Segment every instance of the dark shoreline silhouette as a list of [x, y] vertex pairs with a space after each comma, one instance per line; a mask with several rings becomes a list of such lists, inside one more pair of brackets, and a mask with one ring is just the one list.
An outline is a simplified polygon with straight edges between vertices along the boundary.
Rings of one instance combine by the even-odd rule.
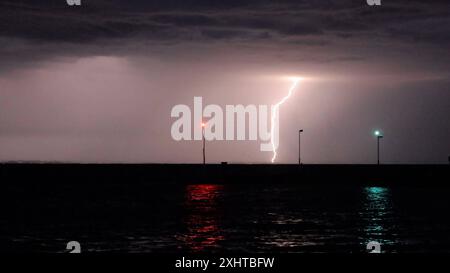
[[199, 164], [65, 164], [57, 163], [45, 164], [9, 163], [0, 165], [0, 180], [9, 182], [44, 183], [93, 183], [97, 184], [108, 183], [176, 183], [199, 184], [228, 184], [235, 183], [256, 184], [260, 183], [339, 184], [376, 185], [450, 185], [450, 165], [335, 165], [331, 164], [325, 165], [263, 164], [209, 164], [205, 165]]

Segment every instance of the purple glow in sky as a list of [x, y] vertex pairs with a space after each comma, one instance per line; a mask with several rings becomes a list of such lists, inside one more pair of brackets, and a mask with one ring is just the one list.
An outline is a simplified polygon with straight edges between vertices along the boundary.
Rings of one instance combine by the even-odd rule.
[[[171, 138], [170, 129], [174, 119], [169, 116], [172, 106], [179, 104], [192, 105], [194, 96], [202, 96], [205, 104], [228, 104], [274, 104], [286, 96], [292, 82], [281, 79], [290, 75], [300, 75], [305, 78], [296, 92], [280, 109], [280, 142], [277, 159], [278, 163], [297, 163], [298, 129], [305, 129], [302, 138], [302, 160], [306, 163], [373, 163], [376, 158], [376, 143], [372, 133], [375, 128], [382, 128], [385, 135], [382, 145], [384, 163], [445, 163], [450, 152], [450, 36], [450, 6], [445, 0], [431, 3], [400, 1], [375, 8], [367, 6], [364, 1], [328, 1], [333, 8], [311, 1], [174, 1], [155, 4], [151, 1], [98, 1], [84, 5], [75, 11], [56, 1], [48, 1], [38, 5], [31, 1], [3, 1], [0, 5], [0, 134], [0, 161], [126, 162], [197, 163], [202, 161], [201, 141], [176, 142]], [[207, 143], [208, 162], [270, 163], [273, 153], [260, 151], [258, 141], [212, 141]]]

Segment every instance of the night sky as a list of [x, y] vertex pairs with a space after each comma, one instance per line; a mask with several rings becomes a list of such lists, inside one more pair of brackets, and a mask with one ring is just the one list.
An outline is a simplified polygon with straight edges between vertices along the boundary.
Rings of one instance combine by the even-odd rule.
[[[450, 150], [450, 1], [382, 0], [382, 6], [368, 6], [365, 0], [314, 1], [310, 0], [200, 0], [161, 1], [145, 0], [82, 0], [81, 7], [69, 7], [65, 0], [41, 1], [0, 1], [0, 161], [128, 162], [189, 163], [202, 162], [201, 141], [174, 141], [169, 133], [174, 120], [170, 115], [172, 107], [178, 104], [193, 106], [193, 96], [202, 96], [205, 104], [256, 104], [274, 104], [286, 95], [291, 83], [283, 78], [287, 76], [302, 76], [305, 80], [300, 83], [295, 93], [280, 109], [280, 141], [277, 163], [297, 163], [298, 129], [305, 129], [302, 138], [302, 160], [306, 163], [376, 163], [376, 140], [372, 134], [374, 129], [381, 129], [385, 136], [382, 141], [382, 161], [386, 163], [446, 163]], [[273, 153], [260, 151], [258, 141], [213, 141], [207, 143], [207, 162], [269, 163]]]

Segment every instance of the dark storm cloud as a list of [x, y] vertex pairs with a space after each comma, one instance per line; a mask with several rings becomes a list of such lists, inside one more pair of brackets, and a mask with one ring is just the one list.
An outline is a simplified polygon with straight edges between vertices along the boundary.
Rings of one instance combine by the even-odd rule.
[[423, 42], [437, 45], [448, 46], [450, 43], [450, 20], [445, 18], [431, 18], [429, 19], [425, 19], [418, 22], [407, 22], [404, 24], [388, 28], [388, 32], [392, 37], [401, 38], [414, 42], [423, 43]]
[[[61, 57], [76, 57], [102, 55], [148, 54], [152, 51], [165, 50], [172, 46], [196, 43], [203, 46], [227, 46], [235, 44], [247, 47], [266, 46], [266, 51], [272, 46], [272, 52], [260, 52], [262, 54], [276, 56], [282, 51], [289, 55], [293, 47], [299, 51], [308, 48], [322, 48], [323, 53], [307, 58], [323, 62], [333, 62], [360, 59], [374, 58], [373, 41], [387, 46], [391, 44], [423, 44], [442, 51], [450, 46], [450, 1], [384, 1], [382, 7], [370, 7], [362, 0], [332, 1], [301, 1], [295, 0], [273, 1], [266, 0], [232, 1], [191, 0], [187, 1], [137, 1], [104, 0], [94, 1], [83, 0], [81, 7], [69, 7], [64, 0], [40, 1], [23, 0], [19, 1], [3, 1], [0, 5], [0, 72]], [[306, 57], [291, 56], [286, 58], [300, 60]], [[349, 52], [349, 48], [357, 48], [357, 52]], [[448, 58], [447, 53], [433, 53], [444, 54], [444, 59]]]
[[[397, 38], [409, 37], [418, 35], [428, 42], [438, 41], [447, 43], [448, 37], [444, 31], [438, 31], [426, 27], [434, 24], [425, 22], [431, 18], [439, 23], [440, 27], [449, 25], [449, 2], [417, 2], [407, 1], [385, 2], [382, 7], [373, 8], [366, 5], [364, 0], [339, 1], [193, 1], [84, 1], [81, 7], [68, 7], [63, 0], [51, 1], [4, 1], [1, 6], [0, 36], [36, 40], [43, 42], [73, 42], [82, 43], [105, 38], [125, 38], [139, 36], [154, 40], [178, 39], [225, 38], [245, 37], [245, 32], [252, 33], [258, 32], [275, 34], [270, 38], [306, 35], [336, 34], [349, 36], [366, 31], [373, 35], [390, 34], [398, 34]], [[195, 36], [199, 33], [205, 36]]]

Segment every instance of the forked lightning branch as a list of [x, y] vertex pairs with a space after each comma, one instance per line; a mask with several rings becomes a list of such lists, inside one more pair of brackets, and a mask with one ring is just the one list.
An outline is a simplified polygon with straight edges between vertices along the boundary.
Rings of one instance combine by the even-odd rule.
[[194, 97], [193, 102], [193, 112], [188, 105], [180, 104], [173, 107], [171, 111], [171, 117], [176, 119], [173, 123], [171, 129], [171, 135], [174, 140], [179, 141], [196, 141], [204, 139], [208, 141], [218, 140], [235, 141], [243, 141], [247, 140], [260, 142], [260, 151], [272, 152], [273, 154], [271, 161], [274, 162], [277, 156], [277, 151], [279, 144], [279, 112], [280, 106], [288, 100], [294, 92], [300, 79], [296, 78], [293, 83], [288, 92], [280, 101], [275, 104], [270, 106], [266, 105], [225, 105], [225, 112], [220, 105], [212, 104], [203, 106], [203, 97]]

